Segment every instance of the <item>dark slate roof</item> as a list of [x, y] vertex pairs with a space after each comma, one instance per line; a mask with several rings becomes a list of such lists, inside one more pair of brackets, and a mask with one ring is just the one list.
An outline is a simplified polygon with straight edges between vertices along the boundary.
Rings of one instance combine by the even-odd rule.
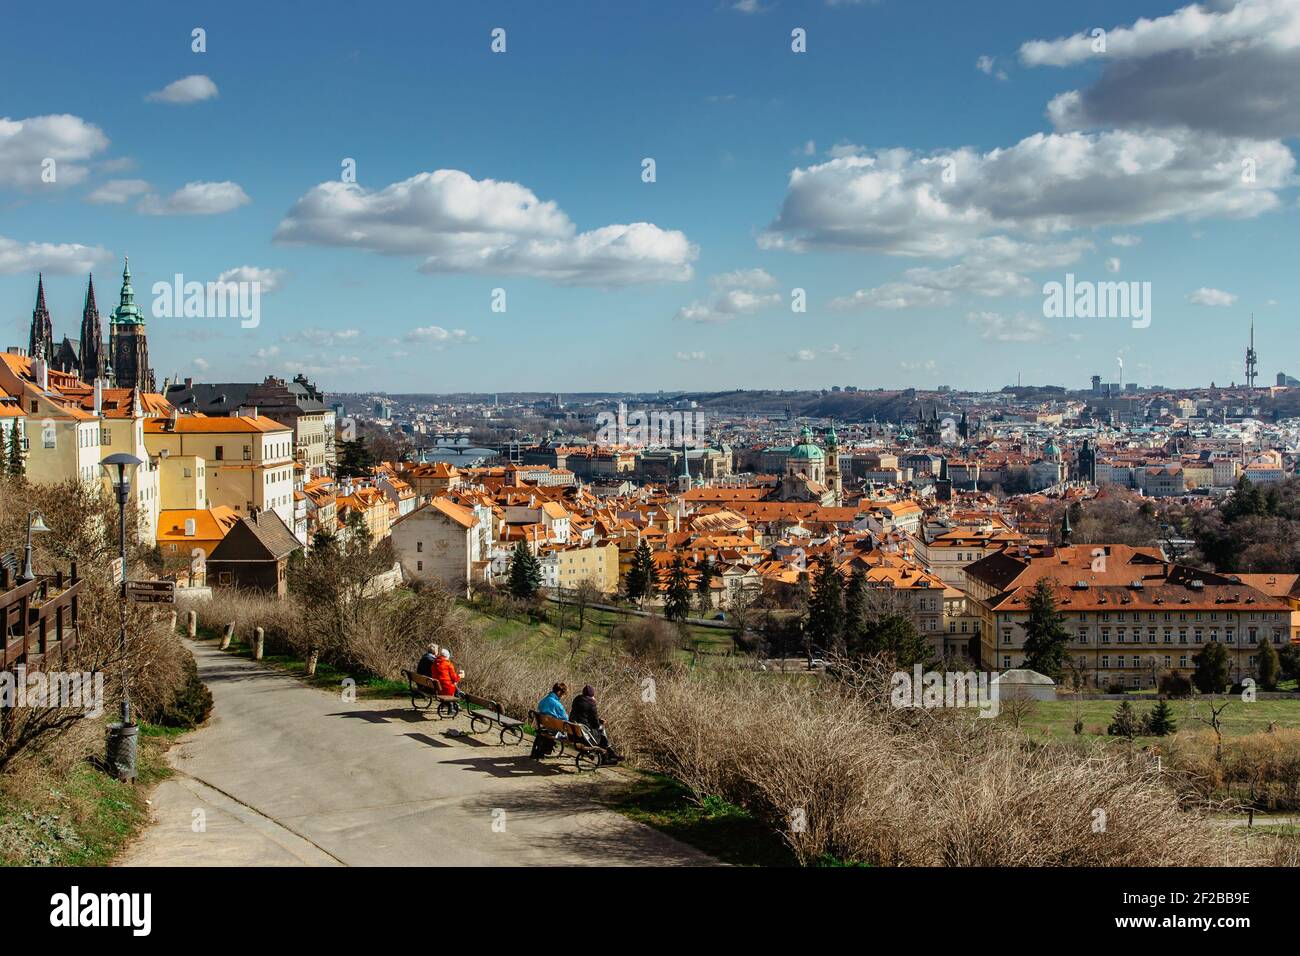
[[[262, 383], [194, 383], [188, 387], [181, 382], [169, 386], [165, 396], [170, 403], [183, 410], [199, 411], [210, 415], [226, 415], [241, 407], [256, 404], [260, 406], [273, 407], [263, 402], [249, 402], [249, 393], [262, 387]], [[288, 381], [284, 386], [300, 410], [310, 413], [323, 412], [328, 409], [322, 402], [312, 397], [308, 389], [298, 382]]]
[[277, 513], [270, 510], [260, 511], [255, 517], [243, 517], [226, 535], [210, 554], [209, 561], [278, 560], [301, 548], [301, 544]]

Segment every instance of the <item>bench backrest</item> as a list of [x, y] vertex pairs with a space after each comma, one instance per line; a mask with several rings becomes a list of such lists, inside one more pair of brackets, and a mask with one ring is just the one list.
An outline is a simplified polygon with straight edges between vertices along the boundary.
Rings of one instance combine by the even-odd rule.
[[465, 691], [461, 691], [461, 697], [463, 701], [470, 705], [494, 712], [499, 716], [503, 713], [502, 708], [499, 702], [472, 694]]
[[410, 681], [420, 687], [441, 694], [441, 685], [433, 679], [409, 670], [404, 669], [402, 672]]
[[534, 711], [530, 713], [530, 717], [535, 726], [540, 730], [544, 730], [555, 733], [568, 733], [569, 722], [560, 719], [549, 715]]

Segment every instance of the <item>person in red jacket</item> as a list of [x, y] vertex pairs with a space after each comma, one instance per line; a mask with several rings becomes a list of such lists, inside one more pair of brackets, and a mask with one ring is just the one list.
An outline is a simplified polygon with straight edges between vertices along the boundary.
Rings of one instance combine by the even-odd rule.
[[432, 677], [440, 684], [440, 692], [445, 696], [455, 696], [457, 685], [464, 676], [463, 671], [458, 671], [451, 662], [449, 652], [446, 648], [442, 648], [437, 659], [434, 663]]

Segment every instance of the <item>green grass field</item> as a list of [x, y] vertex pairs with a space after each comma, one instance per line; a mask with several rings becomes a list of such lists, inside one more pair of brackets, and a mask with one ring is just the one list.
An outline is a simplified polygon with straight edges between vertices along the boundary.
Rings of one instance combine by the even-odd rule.
[[[1085, 734], [1105, 737], [1107, 728], [1120, 704], [1114, 700], [1086, 700], [1081, 702], [1063, 701], [1037, 702], [1021, 726], [1028, 733], [1035, 736], [1072, 737], [1076, 714], [1082, 718]], [[1234, 736], [1267, 730], [1271, 722], [1282, 728], [1300, 728], [1300, 699], [1259, 700], [1248, 703], [1234, 698], [1222, 715], [1222, 724], [1225, 736]], [[1210, 731], [1208, 725], [1196, 719], [1194, 715], [1209, 716], [1207, 700], [1170, 700], [1178, 731]], [[1150, 701], [1132, 701], [1133, 708], [1139, 716], [1153, 708], [1155, 701], [1153, 697]], [[1144, 743], [1157, 738], [1136, 738]], [[999, 719], [1007, 719], [1005, 712]]]

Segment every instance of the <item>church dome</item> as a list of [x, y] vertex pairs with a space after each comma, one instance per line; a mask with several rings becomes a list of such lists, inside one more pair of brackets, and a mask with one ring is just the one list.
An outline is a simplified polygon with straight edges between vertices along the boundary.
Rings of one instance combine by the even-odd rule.
[[800, 434], [800, 442], [790, 449], [789, 458], [800, 460], [821, 461], [824, 456], [822, 449], [814, 444], [811, 430], [808, 426], [804, 426]]

